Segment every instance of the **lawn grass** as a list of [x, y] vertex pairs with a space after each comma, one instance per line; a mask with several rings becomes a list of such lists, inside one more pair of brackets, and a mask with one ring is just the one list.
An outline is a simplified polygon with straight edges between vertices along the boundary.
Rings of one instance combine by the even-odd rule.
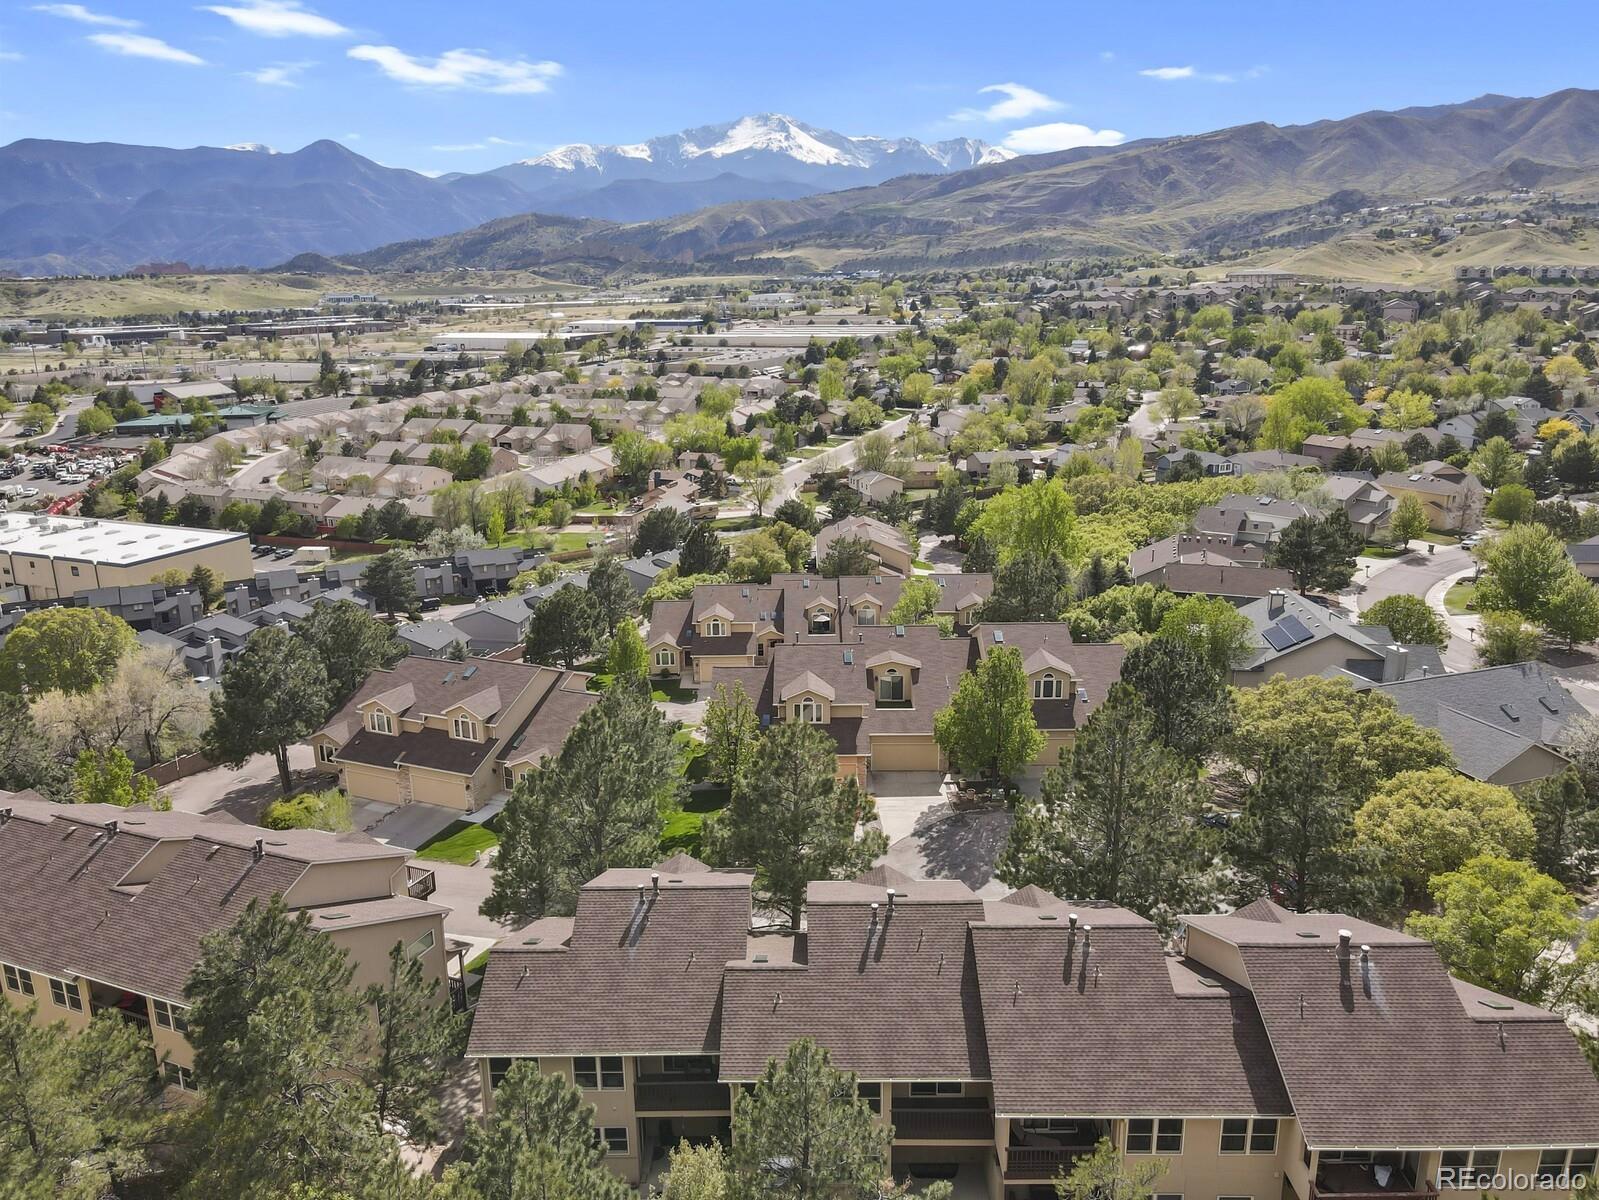
[[759, 527], [763, 522], [759, 519], [751, 516], [733, 517], [715, 518], [710, 523], [712, 529], [721, 532], [732, 532], [745, 531]]
[[489, 826], [491, 822], [477, 823], [456, 821], [419, 847], [416, 853], [418, 858], [461, 865], [470, 865], [479, 853], [498, 844], [497, 833]]
[[1442, 546], [1457, 545], [1461, 539], [1458, 535], [1443, 533], [1430, 532], [1421, 536], [1419, 540]]
[[602, 542], [604, 536], [596, 531], [568, 532], [563, 531], [554, 535], [553, 549], [558, 552], [565, 552], [589, 549], [588, 543], [592, 540], [598, 545]]
[[1474, 612], [1474, 600], [1476, 585], [1468, 580], [1460, 580], [1448, 589], [1444, 597], [1444, 606], [1449, 613], [1455, 615], [1466, 615]]
[[704, 819], [709, 815], [722, 810], [728, 804], [729, 794], [726, 787], [700, 789], [691, 794], [680, 811], [673, 812], [664, 819], [660, 841], [661, 852], [667, 855], [681, 851], [697, 856], [701, 849]]
[[1377, 559], [1390, 559], [1403, 556], [1407, 551], [1398, 547], [1377, 545], [1368, 545], [1360, 553], [1362, 557]]
[[[652, 680], [652, 700], [657, 703], [688, 703], [698, 699], [697, 692], [671, 684], [663, 680]], [[594, 692], [603, 692], [609, 689], [613, 678], [609, 672], [595, 671], [587, 685], [587, 690]], [[577, 670], [585, 670], [581, 666]]]
[[469, 974], [476, 973], [481, 974], [489, 958], [490, 951], [486, 949], [463, 965], [463, 974]]

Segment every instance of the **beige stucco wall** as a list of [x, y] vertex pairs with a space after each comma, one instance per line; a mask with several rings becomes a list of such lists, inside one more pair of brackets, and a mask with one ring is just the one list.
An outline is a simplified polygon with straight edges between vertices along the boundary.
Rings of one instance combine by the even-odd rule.
[[[1250, 1197], [1254, 1200], [1280, 1200], [1288, 1148], [1285, 1143], [1283, 1122], [1279, 1122], [1276, 1152], [1271, 1154], [1223, 1154], [1220, 1150], [1221, 1122], [1219, 1118], [1186, 1118], [1181, 1154], [1127, 1155], [1130, 1162], [1147, 1161], [1150, 1157], [1169, 1160], [1168, 1171], [1157, 1186], [1158, 1191], [1206, 1200], [1220, 1196]], [[1125, 1145], [1125, 1121], [1116, 1123], [1118, 1144]], [[1288, 1137], [1285, 1142], [1296, 1142], [1296, 1137]]]
[[1290, 653], [1276, 657], [1264, 670], [1255, 671], [1233, 670], [1231, 682], [1237, 687], [1259, 686], [1279, 674], [1294, 679], [1321, 674], [1330, 669], [1341, 668], [1349, 660], [1374, 661], [1377, 656], [1338, 636], [1328, 636]]
[[390, 857], [311, 863], [287, 891], [285, 901], [290, 907], [307, 907], [390, 895], [404, 891], [404, 858], [398, 855]]
[[445, 981], [446, 963], [442, 914], [425, 914], [416, 917], [378, 924], [355, 926], [345, 929], [334, 927], [327, 930], [329, 940], [346, 951], [355, 969], [351, 984], [358, 989], [374, 984], [381, 984], [387, 979], [389, 955], [396, 941], [408, 946], [432, 930], [434, 945], [417, 956], [426, 978], [439, 981], [439, 990], [433, 995], [441, 1004], [449, 1002]]
[[0, 586], [16, 583], [26, 588], [29, 599], [55, 599], [103, 586], [125, 586], [147, 583], [168, 570], [177, 569], [188, 575], [198, 565], [208, 566], [223, 580], [248, 579], [253, 572], [248, 537], [242, 534], [231, 540], [158, 557], [130, 565], [102, 565], [80, 559], [54, 558], [45, 555], [0, 553]]

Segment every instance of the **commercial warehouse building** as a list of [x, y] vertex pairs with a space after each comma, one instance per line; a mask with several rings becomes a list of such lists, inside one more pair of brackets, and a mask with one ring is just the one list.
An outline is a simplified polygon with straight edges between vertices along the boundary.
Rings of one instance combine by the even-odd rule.
[[142, 584], [173, 568], [188, 574], [197, 566], [206, 565], [224, 580], [248, 578], [253, 571], [247, 534], [84, 518], [0, 512], [0, 587], [23, 587], [28, 600], [62, 599], [90, 589]]

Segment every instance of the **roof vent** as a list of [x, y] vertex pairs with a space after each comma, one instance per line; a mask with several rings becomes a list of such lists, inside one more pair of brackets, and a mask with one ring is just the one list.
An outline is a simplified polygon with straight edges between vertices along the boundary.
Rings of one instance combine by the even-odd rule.
[[472, 678], [479, 670], [478, 666], [474, 665], [468, 667], [463, 671], [462, 676], [463, 680]]
[[1068, 917], [1069, 927], [1075, 931], [1078, 925], [1079, 919], [1079, 915], [1075, 912], [1069, 912]]
[[256, 838], [254, 843], [253, 854], [255, 860], [260, 862], [264, 857], [264, 838]]
[[803, 578], [801, 582], [802, 589], [810, 589], [810, 582], [809, 578]]
[[1349, 951], [1352, 938], [1352, 932], [1346, 928], [1338, 930], [1339, 950], [1340, 958], [1347, 957]]
[[1316, 940], [1321, 937], [1320, 933], [1307, 930], [1301, 930], [1296, 932], [1296, 936], [1303, 939], [1312, 940]]
[[769, 961], [768, 955], [764, 953], [754, 955], [752, 962], [763, 964]]
[[104, 823], [104, 828], [108, 836], [114, 836], [118, 833], [119, 825], [117, 820], [113, 819]]
[[893, 913], [895, 904], [896, 892], [895, 888], [888, 888], [886, 893], [887, 899], [887, 906], [889, 914]]
[[1005, 640], [1004, 635], [1004, 631], [1000, 629], [994, 629], [992, 632], [992, 640], [995, 645], [1003, 644]]
[[652, 891], [658, 893], [660, 886], [660, 877], [659, 873], [652, 873], [651, 878], [651, 883]]

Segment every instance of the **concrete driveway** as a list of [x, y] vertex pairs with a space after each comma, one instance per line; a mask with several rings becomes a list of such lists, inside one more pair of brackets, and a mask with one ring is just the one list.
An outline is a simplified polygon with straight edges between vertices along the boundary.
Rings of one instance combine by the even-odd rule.
[[983, 898], [1001, 898], [1013, 890], [994, 877], [994, 863], [1008, 836], [1012, 818], [1008, 809], [988, 809], [957, 813], [942, 803], [921, 813], [910, 834], [892, 842], [888, 851], [879, 861], [914, 879], [958, 879]]
[[380, 806], [389, 809], [374, 825], [364, 826], [373, 837], [388, 844], [414, 850], [463, 817], [460, 811], [428, 804], [414, 802], [396, 807]]
[[[245, 823], [256, 823], [266, 805], [281, 795], [275, 759], [269, 753], [251, 757], [238, 769], [220, 766], [174, 782], [161, 790], [175, 810], [197, 813], [224, 812]], [[309, 745], [290, 746], [289, 761], [296, 792], [322, 789], [333, 785], [335, 778], [318, 770]]]

